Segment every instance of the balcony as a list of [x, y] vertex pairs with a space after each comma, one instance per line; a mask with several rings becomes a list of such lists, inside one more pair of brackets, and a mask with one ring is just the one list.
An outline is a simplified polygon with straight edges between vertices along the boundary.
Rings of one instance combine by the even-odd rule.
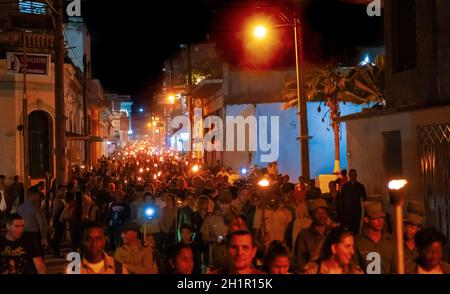
[[[31, 48], [41, 48], [50, 49], [54, 48], [54, 37], [53, 35], [49, 35], [32, 33], [29, 33], [25, 34], [25, 43], [26, 47]], [[23, 45], [22, 43], [21, 41], [21, 45]]]
[[[49, 34], [29, 33], [25, 33], [25, 45], [27, 48], [46, 49], [54, 49], [54, 36]], [[3, 45], [13, 47], [23, 47], [23, 33], [16, 31], [8, 31], [0, 34], [0, 44]]]

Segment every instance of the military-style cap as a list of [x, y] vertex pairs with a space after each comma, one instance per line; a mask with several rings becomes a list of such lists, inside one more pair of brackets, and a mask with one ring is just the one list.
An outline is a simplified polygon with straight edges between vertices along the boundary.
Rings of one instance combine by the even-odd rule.
[[407, 207], [407, 213], [411, 213], [416, 214], [422, 216], [425, 214], [425, 206], [423, 202], [415, 201], [409, 201]]
[[323, 199], [316, 199], [308, 202], [308, 207], [309, 211], [313, 212], [319, 208], [329, 209], [328, 208], [327, 202]]
[[365, 213], [368, 216], [373, 219], [377, 219], [386, 217], [386, 213], [385, 213], [383, 208], [382, 203], [378, 202], [370, 202], [368, 201], [364, 203]]
[[414, 225], [422, 225], [423, 219], [424, 218], [420, 215], [412, 213], [408, 213], [405, 218], [404, 221], [405, 222], [410, 223]]
[[120, 228], [121, 231], [123, 232], [130, 231], [134, 231], [139, 233], [139, 226], [135, 223], [131, 221], [126, 221]]
[[369, 195], [367, 198], [367, 202], [378, 202], [383, 203], [383, 200], [381, 195], [377, 194], [373, 195]]

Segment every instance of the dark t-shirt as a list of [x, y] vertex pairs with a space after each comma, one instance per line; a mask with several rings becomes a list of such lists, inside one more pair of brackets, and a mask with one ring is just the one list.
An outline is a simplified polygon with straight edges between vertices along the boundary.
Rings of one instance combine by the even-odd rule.
[[23, 237], [16, 241], [9, 241], [4, 237], [0, 237], [0, 274], [35, 274], [36, 272], [33, 261], [33, 259], [40, 256], [39, 250], [32, 241]]

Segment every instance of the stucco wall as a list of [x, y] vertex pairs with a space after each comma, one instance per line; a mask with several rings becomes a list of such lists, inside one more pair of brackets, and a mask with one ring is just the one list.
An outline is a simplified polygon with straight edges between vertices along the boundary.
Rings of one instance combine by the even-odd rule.
[[422, 200], [421, 187], [420, 167], [418, 157], [418, 138], [417, 127], [450, 122], [450, 107], [441, 107], [411, 112], [406, 112], [370, 118], [351, 120], [346, 122], [347, 132], [348, 166], [358, 171], [359, 180], [364, 183], [369, 194], [379, 194], [384, 196], [385, 201], [387, 201], [387, 179], [383, 164], [383, 132], [394, 131], [400, 130], [401, 134], [402, 152], [403, 175], [409, 182], [408, 199], [413, 200]]
[[[280, 125], [279, 146], [279, 155], [278, 162], [279, 172], [290, 176], [292, 182], [296, 182], [300, 174], [300, 147], [297, 139], [299, 135], [298, 124], [297, 110], [294, 108], [286, 110], [281, 110], [282, 103], [269, 103], [271, 104], [243, 105], [228, 105], [226, 109], [227, 116], [241, 115], [246, 117], [246, 115], [265, 116], [278, 116]], [[320, 174], [329, 174], [333, 172], [334, 162], [334, 136], [332, 130], [327, 130], [328, 122], [327, 118], [323, 124], [322, 119], [325, 107], [322, 105], [322, 113], [318, 112], [319, 103], [311, 101], [308, 105], [308, 114], [309, 134], [314, 137], [310, 142], [310, 160], [311, 176], [316, 177]], [[244, 166], [249, 166], [249, 156], [248, 152], [238, 152], [224, 152], [224, 164], [233, 168], [238, 169]], [[346, 155], [347, 151], [345, 138], [346, 134], [345, 124], [342, 125], [341, 149], [341, 168], [347, 168]], [[361, 111], [362, 106], [349, 104], [341, 104], [341, 110], [343, 115], [355, 113]], [[267, 166], [267, 163], [263, 163], [260, 159], [261, 153], [258, 147], [258, 151], [253, 153], [252, 158], [252, 165], [256, 164], [261, 167]], [[268, 138], [270, 143], [270, 131], [271, 127], [269, 118]], [[235, 141], [237, 136], [235, 133]]]

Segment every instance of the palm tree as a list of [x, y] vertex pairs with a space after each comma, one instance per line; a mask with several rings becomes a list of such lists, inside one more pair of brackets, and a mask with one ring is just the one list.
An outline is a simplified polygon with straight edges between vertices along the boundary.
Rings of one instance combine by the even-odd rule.
[[[373, 109], [384, 106], [384, 74], [385, 68], [383, 55], [376, 58], [375, 63], [367, 62], [354, 68], [345, 68], [334, 66], [329, 66], [325, 69], [312, 72], [307, 75], [305, 83], [306, 94], [308, 101], [320, 101], [328, 107], [328, 111], [323, 116], [322, 121], [325, 122], [325, 119], [329, 113], [329, 123], [333, 130], [334, 134], [335, 157], [334, 172], [335, 174], [340, 172], [340, 125], [337, 119], [341, 116], [339, 102], [361, 104], [373, 104]], [[282, 110], [297, 106], [297, 99], [294, 93], [296, 86], [292, 90], [292, 84], [286, 84], [285, 97], [289, 100], [282, 106]], [[317, 111], [322, 112], [321, 103]]]

